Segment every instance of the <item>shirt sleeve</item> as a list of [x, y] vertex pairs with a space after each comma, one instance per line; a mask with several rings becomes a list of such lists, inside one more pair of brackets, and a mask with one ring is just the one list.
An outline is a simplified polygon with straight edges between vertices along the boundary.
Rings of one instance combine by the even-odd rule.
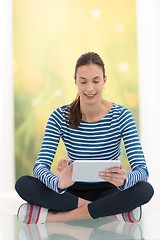
[[64, 193], [66, 189], [59, 189], [58, 186], [58, 176], [50, 171], [51, 166], [58, 146], [60, 138], [60, 126], [61, 128], [60, 122], [61, 122], [59, 117], [58, 112], [54, 111], [50, 116], [45, 129], [45, 132], [43, 140], [39, 154], [37, 160], [33, 169], [33, 173], [34, 177], [38, 179], [44, 183], [47, 187], [55, 191], [60, 194]]
[[117, 188], [122, 191], [129, 188], [133, 186], [137, 183], [141, 181], [147, 181], [149, 175], [144, 155], [139, 138], [135, 122], [133, 117], [130, 111], [126, 108], [124, 108], [121, 113], [120, 116], [119, 120], [119, 124], [121, 135], [123, 139], [126, 152], [129, 163], [131, 167], [132, 172], [127, 172], [125, 181], [125, 185], [121, 186]]

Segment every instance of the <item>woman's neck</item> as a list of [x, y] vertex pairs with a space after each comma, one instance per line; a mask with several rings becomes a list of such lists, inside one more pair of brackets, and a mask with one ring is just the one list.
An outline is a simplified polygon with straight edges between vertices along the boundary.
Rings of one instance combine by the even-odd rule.
[[86, 121], [87, 122], [92, 122], [99, 121], [101, 119], [109, 112], [113, 105], [114, 104], [106, 100], [102, 99], [101, 103], [96, 104], [92, 105], [82, 105], [84, 104], [80, 102], [80, 107], [82, 115], [82, 120]]

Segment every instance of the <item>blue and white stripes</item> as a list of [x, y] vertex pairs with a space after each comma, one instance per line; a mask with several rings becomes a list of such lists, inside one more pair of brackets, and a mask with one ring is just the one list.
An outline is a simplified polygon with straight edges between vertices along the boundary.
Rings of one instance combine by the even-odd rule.
[[124, 143], [127, 155], [132, 171], [127, 173], [126, 177], [125, 186], [119, 187], [120, 191], [131, 187], [140, 181], [147, 181], [148, 177], [148, 172], [145, 160], [133, 116], [127, 108], [114, 103], [112, 108], [107, 115], [98, 122], [90, 123], [81, 120], [80, 126], [74, 130], [70, 128], [67, 122], [67, 105], [61, 107], [55, 110], [51, 115], [47, 123], [44, 137], [39, 155], [33, 170], [34, 176], [40, 180], [50, 188], [61, 194], [66, 190], [59, 190], [57, 186], [58, 182], [58, 177], [50, 171], [50, 168], [52, 163], [61, 137], [67, 150], [67, 155], [72, 161], [77, 160], [118, 160], [121, 153], [120, 149], [121, 139], [123, 138]]

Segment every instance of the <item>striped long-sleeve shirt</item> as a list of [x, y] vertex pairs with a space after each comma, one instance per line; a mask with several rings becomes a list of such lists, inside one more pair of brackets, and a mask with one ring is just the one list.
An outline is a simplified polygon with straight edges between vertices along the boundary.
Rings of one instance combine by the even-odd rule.
[[131, 167], [131, 172], [127, 172], [124, 186], [117, 187], [122, 191], [133, 186], [140, 181], [147, 181], [148, 177], [148, 172], [142, 148], [140, 142], [135, 122], [131, 112], [125, 107], [114, 103], [108, 114], [100, 120], [96, 122], [86, 122], [82, 120], [79, 126], [75, 129], [70, 128], [67, 119], [68, 113], [67, 109], [68, 105], [57, 108], [50, 116], [46, 126], [43, 142], [36, 162], [33, 171], [34, 176], [40, 180], [50, 188], [60, 194], [64, 193], [66, 189], [58, 189], [58, 176], [50, 171], [51, 166], [61, 137], [63, 141], [67, 151], [68, 158], [72, 160], [118, 160], [121, 153], [120, 145], [123, 138], [128, 160]]

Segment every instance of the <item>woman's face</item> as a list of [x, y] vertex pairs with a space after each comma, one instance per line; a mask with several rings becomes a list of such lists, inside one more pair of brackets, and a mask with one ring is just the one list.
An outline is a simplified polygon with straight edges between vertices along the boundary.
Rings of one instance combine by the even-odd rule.
[[86, 104], [90, 104], [91, 105], [97, 103], [97, 102], [102, 100], [102, 95], [103, 87], [106, 81], [106, 76], [105, 79], [103, 75], [103, 71], [102, 67], [96, 64], [88, 64], [90, 65], [85, 65], [78, 67], [76, 77], [75, 82], [77, 86], [78, 92], [80, 97], [80, 101]]

